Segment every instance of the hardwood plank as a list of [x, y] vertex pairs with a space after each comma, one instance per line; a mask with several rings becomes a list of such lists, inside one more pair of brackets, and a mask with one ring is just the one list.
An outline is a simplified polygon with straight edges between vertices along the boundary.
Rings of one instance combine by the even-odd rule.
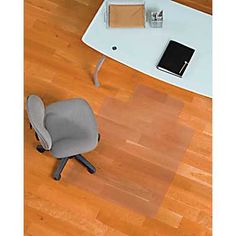
[[212, 0], [173, 0], [177, 2], [185, 5], [196, 9], [204, 12], [210, 14], [212, 14]]
[[158, 212], [157, 217], [156, 215], [155, 219], [159, 220], [159, 221], [167, 224], [174, 228], [178, 228], [183, 217], [183, 216], [178, 214], [175, 212], [165, 208], [161, 207]]

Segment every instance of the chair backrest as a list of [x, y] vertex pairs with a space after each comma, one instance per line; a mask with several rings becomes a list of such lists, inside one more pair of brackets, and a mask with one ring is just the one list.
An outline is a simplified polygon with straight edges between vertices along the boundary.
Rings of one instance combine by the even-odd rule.
[[41, 144], [45, 150], [50, 150], [52, 146], [52, 140], [50, 135], [44, 124], [45, 110], [44, 104], [40, 97], [39, 97], [35, 95], [31, 95], [27, 97], [27, 109], [28, 117], [32, 126], [35, 131], [36, 132]]

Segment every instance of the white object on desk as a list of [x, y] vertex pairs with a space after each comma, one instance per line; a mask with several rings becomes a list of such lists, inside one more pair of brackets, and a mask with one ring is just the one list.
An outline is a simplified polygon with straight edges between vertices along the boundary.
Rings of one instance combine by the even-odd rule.
[[163, 10], [162, 10], [158, 12], [157, 11], [155, 12], [151, 12], [150, 17], [150, 26], [153, 28], [162, 28], [163, 22]]
[[[146, 21], [146, 28], [124, 29], [114, 28], [116, 29], [107, 28], [104, 22], [104, 14], [106, 10], [106, 1], [104, 1], [85, 33], [82, 39], [84, 43], [103, 54], [128, 66], [155, 78], [190, 91], [210, 97], [212, 96], [212, 17], [207, 14], [169, 0], [145, 0], [146, 11], [161, 10], [165, 11], [165, 19], [163, 23], [163, 28], [151, 28]], [[166, 47], [170, 40], [175, 40], [196, 50], [182, 78], [177, 77], [159, 70], [156, 67]], [[115, 46], [117, 50], [111, 48]]]

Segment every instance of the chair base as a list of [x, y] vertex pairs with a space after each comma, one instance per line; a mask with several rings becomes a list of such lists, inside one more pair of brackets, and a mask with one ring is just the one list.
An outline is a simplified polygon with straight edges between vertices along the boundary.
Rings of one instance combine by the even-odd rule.
[[69, 159], [68, 156], [67, 158], [63, 158], [59, 160], [59, 163], [56, 170], [55, 171], [53, 175], [54, 180], [59, 181], [61, 178], [61, 173], [63, 170], [66, 164]]
[[68, 160], [74, 158], [78, 161], [84, 166], [86, 167], [89, 173], [94, 174], [96, 172], [96, 168], [84, 157], [80, 154], [77, 155], [73, 157], [68, 157], [59, 159], [59, 163], [56, 169], [53, 174], [53, 176], [54, 180], [59, 181], [61, 178], [61, 174]]
[[81, 163], [81, 164], [87, 168], [88, 172], [92, 174], [96, 172], [96, 168], [84, 157], [80, 154], [79, 154], [75, 156], [75, 159]]
[[[94, 174], [96, 172], [96, 168], [84, 157], [80, 154], [78, 154], [72, 157], [68, 157], [59, 159], [59, 163], [56, 169], [53, 174], [53, 179], [57, 181], [59, 181], [61, 178], [61, 174], [68, 160], [74, 158], [78, 161], [85, 167], [86, 167], [88, 171], [90, 174]], [[36, 150], [41, 153], [44, 153], [46, 151], [43, 147], [42, 145], [37, 145]]]
[[[61, 174], [68, 160], [74, 158], [78, 161], [85, 167], [86, 167], [88, 171], [90, 174], [94, 174], [96, 172], [96, 168], [84, 157], [80, 154], [78, 154], [72, 157], [67, 157], [59, 159], [59, 163], [56, 169], [53, 174], [53, 178], [54, 180], [59, 181], [61, 178]], [[42, 145], [37, 145], [36, 150], [41, 153], [43, 153], [46, 151], [43, 147]], [[101, 137], [100, 133], [98, 133], [98, 142], [99, 142]], [[38, 137], [37, 133], [35, 131], [35, 136], [37, 140], [39, 140]], [[30, 128], [32, 128], [32, 126], [30, 123]]]

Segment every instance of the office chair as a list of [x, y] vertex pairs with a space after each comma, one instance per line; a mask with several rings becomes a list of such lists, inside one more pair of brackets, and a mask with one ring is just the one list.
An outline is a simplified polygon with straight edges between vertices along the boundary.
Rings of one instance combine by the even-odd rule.
[[45, 151], [50, 151], [55, 158], [59, 159], [59, 163], [53, 175], [54, 180], [60, 180], [62, 172], [68, 160], [74, 158], [81, 163], [87, 168], [88, 172], [92, 174], [96, 172], [95, 167], [87, 160], [82, 155], [82, 153], [90, 152], [96, 147], [100, 139], [100, 135], [97, 130], [96, 121], [92, 110], [88, 103], [83, 99], [79, 98], [56, 102], [51, 104], [45, 108], [44, 104], [40, 97], [33, 95], [27, 96], [27, 111], [30, 124], [30, 128], [34, 129], [36, 138], [41, 144], [36, 148], [41, 154]]

